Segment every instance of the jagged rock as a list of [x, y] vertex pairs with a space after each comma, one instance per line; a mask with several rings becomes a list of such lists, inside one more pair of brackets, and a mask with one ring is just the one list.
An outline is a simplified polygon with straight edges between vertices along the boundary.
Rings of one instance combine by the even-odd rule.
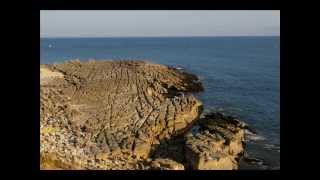
[[199, 116], [202, 111], [202, 103], [189, 93], [203, 90], [202, 85], [194, 75], [165, 66], [139, 61], [90, 61], [86, 62], [70, 61], [62, 64], [40, 66], [40, 139], [41, 169], [138, 169], [142, 170], [151, 169], [165, 170], [202, 169], [238, 169], [238, 160], [244, 150], [244, 129], [249, 129], [248, 125], [234, 118], [218, 113], [208, 114], [198, 120]]
[[[140, 61], [90, 61], [86, 62], [70, 61], [65, 63], [52, 65], [40, 65], [40, 120], [41, 132], [40, 141], [42, 146], [40, 150], [44, 157], [49, 153], [56, 153], [58, 158], [72, 164], [75, 161], [80, 162], [82, 168], [91, 169], [140, 169], [145, 167], [135, 165], [140, 158], [147, 158], [151, 150], [152, 143], [160, 141], [165, 138], [169, 138], [186, 130], [197, 118], [202, 109], [202, 103], [189, 93], [203, 90], [201, 83], [197, 81], [196, 76], [164, 66]], [[46, 139], [48, 127], [52, 127], [52, 131], [64, 137], [64, 139]], [[117, 160], [106, 163], [106, 159], [114, 157], [129, 157], [134, 154], [138, 159], [122, 161]], [[72, 154], [68, 151], [61, 151], [56, 146], [62, 146], [62, 140], [64, 149], [74, 149]], [[87, 160], [100, 159], [94, 163]], [[65, 158], [71, 156], [73, 158]]]
[[191, 131], [185, 135], [186, 141], [185, 150], [186, 148], [186, 158], [187, 162], [192, 169], [207, 170], [227, 170], [238, 169], [238, 163], [239, 157], [244, 151], [244, 127], [242, 122], [235, 119], [231, 117], [224, 116], [218, 113], [212, 113], [207, 115], [203, 118], [199, 120], [198, 125], [200, 126], [200, 130], [196, 131]]

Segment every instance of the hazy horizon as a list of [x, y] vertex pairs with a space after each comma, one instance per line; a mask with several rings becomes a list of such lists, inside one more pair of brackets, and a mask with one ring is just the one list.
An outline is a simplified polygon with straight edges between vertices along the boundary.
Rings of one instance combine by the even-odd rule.
[[226, 37], [280, 37], [280, 35], [243, 35], [233, 36], [229, 35], [231, 36], [103, 36], [97, 37], [99, 36], [93, 37], [75, 36], [68, 36], [52, 37], [54, 36], [46, 37], [39, 37], [42, 39], [64, 39], [81, 38], [116, 38], [191, 38], [196, 37], [194, 38], [209, 37], [217, 37], [221, 38]]
[[105, 10], [101, 11], [79, 10], [72, 11], [66, 10], [42, 10], [40, 13], [40, 38], [92, 38], [148, 37], [217, 37], [260, 36], [280, 36], [280, 11], [268, 10], [201, 10]]

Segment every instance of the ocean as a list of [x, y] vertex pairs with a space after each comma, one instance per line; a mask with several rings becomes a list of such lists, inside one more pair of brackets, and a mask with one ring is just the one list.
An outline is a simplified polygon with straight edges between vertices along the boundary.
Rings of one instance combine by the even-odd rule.
[[205, 91], [196, 95], [204, 103], [205, 111], [218, 111], [226, 114], [235, 116], [247, 123], [258, 132], [258, 135], [251, 139], [247, 144], [247, 154], [255, 163], [241, 165], [242, 169], [280, 169], [280, 37], [181, 37], [137, 38], [130, 38], [41, 38], [40, 43], [41, 64], [47, 64], [58, 63], [73, 59], [78, 59], [85, 61], [90, 59], [135, 60], [146, 60], [157, 63], [184, 68], [186, 71], [191, 72], [199, 76], [204, 85]]

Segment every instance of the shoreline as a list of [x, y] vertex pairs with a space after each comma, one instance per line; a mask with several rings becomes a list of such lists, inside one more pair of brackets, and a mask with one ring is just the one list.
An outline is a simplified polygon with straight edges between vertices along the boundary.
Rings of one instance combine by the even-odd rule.
[[[62, 158], [58, 160], [67, 164], [79, 164], [77, 168], [85, 168], [94, 169], [99, 167], [95, 164], [106, 165], [100, 169], [116, 168], [133, 169], [186, 169], [190, 168], [195, 169], [238, 169], [239, 154], [243, 154], [244, 148], [244, 127], [243, 123], [232, 118], [213, 113], [204, 118], [199, 118], [203, 104], [193, 96], [192, 92], [202, 91], [203, 87], [195, 75], [175, 70], [166, 66], [140, 61], [89, 61], [85, 62], [75, 61], [69, 61], [62, 64], [44, 65], [39, 68], [47, 68], [47, 72], [42, 70], [42, 78], [45, 74], [52, 79], [45, 81], [41, 80], [41, 101], [41, 118], [42, 130], [46, 130], [53, 125], [57, 134], [63, 132], [58, 139], [51, 138], [50, 132], [44, 132], [42, 142], [43, 147], [42, 154], [46, 154], [46, 145], [51, 144], [51, 148], [63, 148], [67, 145], [57, 147], [61, 139], [65, 138], [63, 133], [69, 134], [68, 138], [75, 139], [84, 143], [76, 142], [74, 146], [70, 144], [70, 152], [80, 145], [88, 148], [88, 157], [94, 155], [88, 163], [84, 161], [83, 157], [77, 157], [83, 151], [75, 152], [70, 158], [75, 160], [69, 161]], [[168, 144], [175, 133], [184, 136], [181, 146], [183, 150], [181, 155], [192, 157], [186, 162], [163, 158], [167, 156], [160, 153], [157, 158], [150, 159], [149, 153], [153, 151], [155, 147]], [[110, 119], [103, 116], [96, 122], [102, 126], [110, 124], [108, 129], [105, 137], [99, 135], [99, 127], [89, 121], [82, 122], [88, 118], [95, 122], [98, 118], [92, 115], [92, 106], [102, 110], [97, 115], [109, 112], [102, 109], [105, 105], [111, 107]], [[130, 117], [126, 120], [128, 113], [137, 118], [135, 123], [126, 127], [128, 133], [132, 127], [136, 135], [132, 134], [127, 137], [134, 139], [132, 148], [117, 139], [123, 137], [117, 129], [127, 123], [131, 123]], [[128, 100], [127, 92], [136, 93], [141, 105], [134, 102], [130, 104]], [[199, 126], [201, 130], [195, 134], [190, 133], [189, 127], [193, 128], [198, 123], [203, 121], [208, 122]], [[113, 95], [107, 95], [112, 92], [123, 94], [119, 100], [113, 98], [113, 103], [110, 104]], [[114, 114], [119, 108], [128, 111], [124, 115]], [[103, 87], [109, 89], [103, 97], [100, 93]], [[58, 152], [55, 158], [59, 159], [59, 152], [63, 155], [64, 151], [55, 150], [50, 153]], [[111, 124], [113, 118], [120, 118], [116, 124]], [[219, 142], [225, 142], [225, 138], [229, 139], [227, 145], [223, 145]], [[123, 162], [128, 160], [132, 161], [133, 166]], [[132, 81], [140, 84], [130, 84], [130, 79], [136, 76]], [[81, 104], [80, 108], [72, 109], [76, 104]], [[211, 139], [209, 144], [204, 143], [204, 139]], [[111, 160], [120, 156], [123, 160]], [[58, 122], [47, 122], [53, 118]], [[167, 106], [167, 110], [161, 109], [163, 105]], [[187, 131], [182, 135], [178, 130]], [[221, 160], [214, 159], [219, 154]], [[115, 88], [109, 86], [115, 82]], [[218, 128], [222, 122], [224, 128]], [[240, 133], [235, 134], [234, 127]], [[71, 132], [79, 133], [79, 135], [70, 134]], [[104, 81], [110, 85], [100, 84]], [[131, 106], [138, 106], [135, 108], [125, 108]], [[159, 119], [159, 124], [154, 126], [150, 124], [156, 124]], [[138, 115], [134, 115], [137, 107]], [[161, 115], [161, 111], [165, 112], [165, 116]], [[56, 103], [63, 106], [55, 107]], [[103, 100], [105, 95], [108, 102]], [[94, 141], [95, 133], [98, 135]], [[184, 150], [189, 155], [184, 155]], [[145, 107], [139, 110], [139, 106]], [[142, 106], [141, 102], [147, 103]], [[61, 99], [71, 99], [67, 101]], [[117, 133], [112, 135], [110, 132]], [[224, 137], [219, 134], [223, 133]], [[206, 147], [205, 149], [199, 147]]]

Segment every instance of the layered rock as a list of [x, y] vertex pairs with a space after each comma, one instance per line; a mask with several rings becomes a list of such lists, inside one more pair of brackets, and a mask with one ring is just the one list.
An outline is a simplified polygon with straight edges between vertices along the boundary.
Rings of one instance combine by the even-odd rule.
[[[41, 86], [40, 110], [41, 122], [41, 151], [42, 155], [54, 153], [56, 158], [66, 163], [76, 164], [85, 169], [109, 169], [103, 164], [122, 163], [110, 160], [114, 157], [121, 157], [135, 161], [140, 158], [147, 158], [153, 143], [172, 136], [182, 131], [192, 123], [198, 116], [202, 106], [201, 102], [187, 92], [202, 91], [202, 87], [196, 76], [164, 66], [140, 61], [90, 61], [83, 63], [76, 61], [71, 61], [66, 63], [54, 65], [44, 65], [40, 66]], [[123, 169], [136, 167], [129, 167], [127, 162]]]
[[41, 169], [84, 169], [125, 170], [129, 169], [148, 170], [220, 169], [238, 169], [238, 158], [244, 151], [244, 134], [245, 124], [231, 117], [224, 116], [218, 113], [209, 114], [199, 119], [203, 104], [190, 93], [204, 90], [201, 84], [196, 76], [170, 67], [141, 61], [70, 61], [61, 64], [40, 66], [40, 163]]
[[186, 153], [185, 153], [187, 162], [189, 166], [193, 169], [206, 170], [229, 170], [238, 169], [239, 157], [243, 154], [244, 150], [245, 136], [245, 129], [246, 125], [240, 121], [231, 117], [225, 116], [219, 113], [211, 113], [200, 119], [198, 123], [190, 132], [185, 135], [186, 141]]

